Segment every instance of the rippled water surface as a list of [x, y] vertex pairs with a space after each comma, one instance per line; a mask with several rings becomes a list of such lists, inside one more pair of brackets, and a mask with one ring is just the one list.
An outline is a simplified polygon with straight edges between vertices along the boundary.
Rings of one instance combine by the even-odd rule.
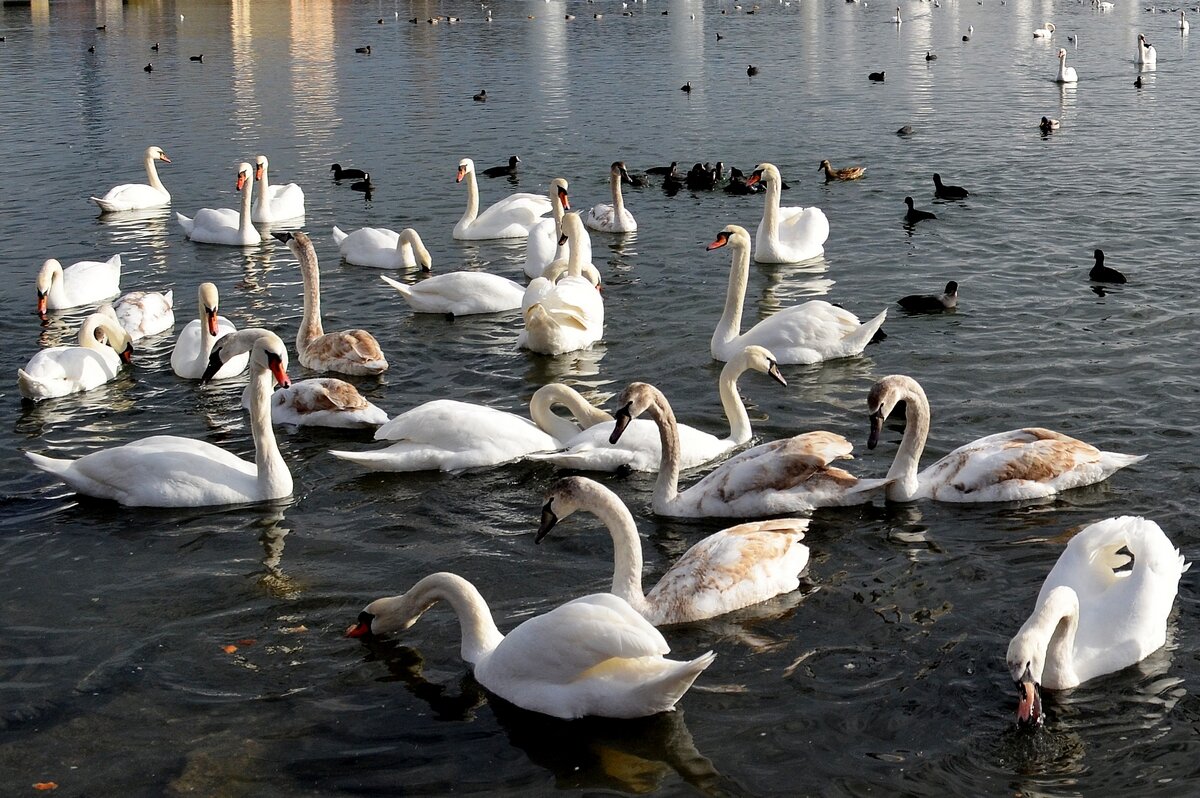
[[[1197, 323], [1197, 66], [1174, 18], [1123, 0], [1106, 15], [1074, 3], [905, 1], [899, 29], [887, 3], [768, 2], [754, 15], [719, 2], [619, 3], [495, 2], [489, 24], [477, 2], [41, 2], [0, 9], [0, 128], [5, 150], [0, 209], [4, 268], [0, 485], [0, 781], [13, 796], [52, 780], [63, 795], [525, 794], [559, 789], [764, 795], [1191, 795], [1200, 792], [1195, 577], [1185, 573], [1166, 647], [1137, 666], [1048, 698], [1049, 723], [1036, 737], [1018, 733], [1004, 652], [1069, 534], [1100, 517], [1135, 513], [1155, 518], [1189, 559], [1196, 556]], [[820, 263], [751, 268], [747, 320], [819, 294], [866, 318], [891, 305], [886, 339], [858, 358], [785, 370], [787, 389], [751, 373], [741, 385], [761, 440], [824, 427], [856, 442], [855, 474], [883, 476], [901, 433], [892, 425], [878, 450], [866, 451], [865, 391], [881, 375], [904, 372], [922, 381], [934, 408], [928, 459], [986, 433], [1037, 423], [1146, 460], [1098, 486], [1023, 505], [865, 507], [817, 512], [807, 538], [813, 556], [800, 592], [724, 618], [666, 631], [676, 656], [719, 655], [675, 713], [635, 722], [552, 722], [487, 697], [460, 661], [454, 616], [436, 608], [409, 632], [363, 645], [340, 635], [368, 599], [401, 592], [429, 571], [454, 570], [478, 584], [503, 628], [609, 583], [612, 545], [593, 519], [573, 518], [542, 547], [531, 540], [553, 468], [527, 463], [459, 476], [363, 474], [326, 451], [370, 446], [370, 433], [281, 429], [280, 446], [297, 482], [293, 500], [272, 507], [140, 512], [78, 498], [27, 464], [23, 450], [72, 456], [165, 430], [252, 452], [237, 379], [202, 389], [171, 374], [172, 333], [145, 342], [126, 376], [86, 395], [23, 406], [14, 373], [39, 347], [72, 338], [86, 308], [36, 320], [33, 281], [41, 260], [124, 256], [123, 288], [175, 289], [178, 330], [191, 316], [198, 282], [218, 284], [224, 316], [294, 338], [302, 309], [297, 263], [275, 242], [247, 250], [191, 244], [168, 213], [99, 220], [86, 196], [141, 176], [140, 153], [152, 143], [172, 157], [160, 170], [178, 211], [235, 205], [233, 165], [266, 152], [275, 182], [300, 182], [323, 271], [326, 329], [363, 325], [377, 334], [393, 367], [382, 379], [355, 379], [364, 394], [393, 414], [440, 396], [520, 410], [539, 385], [561, 379], [604, 403], [634, 378], [657, 382], [686, 422], [716, 432], [723, 428], [708, 340], [723, 305], [729, 255], [703, 250], [725, 224], [757, 225], [761, 198], [627, 189], [637, 235], [592, 237], [608, 315], [603, 345], [554, 359], [515, 350], [518, 316], [414, 316], [372, 270], [339, 263], [329, 227], [417, 227], [441, 271], [473, 267], [519, 277], [524, 244], [451, 240], [466, 192], [452, 180], [458, 159], [470, 155], [482, 168], [521, 155], [520, 181], [483, 180], [483, 202], [567, 176], [576, 208], [607, 200], [607, 164], [777, 163], [792, 186], [784, 204], [821, 206], [833, 229]], [[650, 581], [714, 524], [658, 520], [649, 513], [651, 476], [605, 478], [639, 516]], [[963, 286], [956, 315], [906, 318], [892, 303], [903, 294], [936, 292], [950, 278]], [[1094, 247], [1132, 280], [1099, 296], [1086, 281]], [[328, 178], [331, 162], [369, 169], [378, 187], [369, 200]], [[815, 169], [821, 159], [868, 166], [864, 181], [824, 185]], [[1135, 89], [1134, 40], [1140, 30], [1159, 48], [1159, 66]], [[973, 192], [960, 204], [932, 200], [932, 171]], [[911, 230], [901, 224], [906, 193], [941, 217]], [[1053, 84], [1059, 44], [1082, 76], [1077, 88]], [[1030, 37], [1045, 19], [1058, 25], [1053, 44]], [[1040, 116], [1061, 118], [1061, 131], [1039, 136]], [[434, 14], [462, 16], [459, 25], [425, 23]]]

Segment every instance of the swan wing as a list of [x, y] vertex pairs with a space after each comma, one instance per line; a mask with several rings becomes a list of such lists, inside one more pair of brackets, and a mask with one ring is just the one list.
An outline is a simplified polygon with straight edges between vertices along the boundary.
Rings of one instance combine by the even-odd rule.
[[147, 184], [122, 184], [112, 188], [102, 197], [90, 197], [104, 212], [113, 212], [137, 210], [169, 205], [171, 198], [167, 191], [157, 189]]
[[[271, 397], [272, 423], [299, 426], [324, 426], [342, 428], [376, 427], [388, 421], [386, 413], [369, 401], [351, 384], [337, 378], [315, 378], [293, 382], [289, 388], [275, 390]], [[242, 398], [243, 407], [249, 407], [249, 385]]]
[[406, 298], [414, 309], [423, 312], [436, 312], [463, 315], [506, 311], [519, 308], [526, 292], [525, 288], [511, 280], [496, 275], [480, 272], [458, 271], [435, 276], [408, 286], [409, 294]]
[[113, 308], [121, 325], [134, 340], [154, 335], [174, 327], [173, 292], [169, 291], [165, 293], [136, 291], [124, 295], [114, 303]]
[[490, 230], [497, 234], [503, 233], [505, 237], [522, 237], [527, 235], [529, 230], [540, 218], [553, 209], [549, 198], [540, 195], [525, 193], [517, 193], [498, 201], [481, 212], [471, 224], [471, 228]]
[[490, 407], [453, 400], [433, 400], [395, 417], [376, 431], [375, 440], [388, 440], [433, 445], [443, 449], [461, 452], [481, 449], [491, 451], [502, 458], [497, 463], [534, 451], [545, 451], [557, 448], [557, 442], [526, 418]]

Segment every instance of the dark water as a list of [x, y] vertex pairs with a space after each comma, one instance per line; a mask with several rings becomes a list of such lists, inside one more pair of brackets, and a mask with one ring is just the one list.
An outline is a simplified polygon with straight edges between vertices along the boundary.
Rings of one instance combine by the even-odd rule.
[[[432, 570], [454, 570], [479, 584], [503, 628], [609, 582], [612, 546], [592, 521], [572, 520], [557, 541], [535, 548], [531, 539], [552, 468], [521, 464], [472, 475], [364, 475], [325, 451], [368, 446], [369, 435], [282, 429], [279, 441], [296, 481], [295, 498], [276, 507], [140, 512], [82, 500], [27, 465], [22, 450], [74, 455], [163, 431], [200, 437], [245, 455], [253, 449], [236, 382], [201, 389], [170, 373], [171, 334], [145, 343], [130, 374], [92, 393], [25, 407], [7, 379], [0, 479], [0, 783], [14, 796], [53, 780], [64, 795], [524, 794], [551, 790], [852, 795], [1189, 795], [1200, 791], [1194, 577], [1185, 574], [1167, 647], [1137, 666], [1048, 699], [1049, 724], [1036, 738], [1016, 733], [1004, 651], [1071, 530], [1108, 515], [1141, 514], [1156, 519], [1190, 559], [1196, 557], [1196, 344], [1197, 68], [1171, 14], [1149, 14], [1130, 1], [1103, 15], [1082, 4], [905, 1], [898, 31], [887, 3], [768, 3], [754, 16], [714, 3], [637, 4], [626, 19], [617, 3], [495, 3], [490, 25], [476, 3], [42, 3], [0, 10], [1, 236], [5, 276], [0, 369], [11, 376], [39, 347], [72, 336], [84, 310], [36, 321], [32, 280], [41, 260], [124, 256], [124, 289], [174, 287], [180, 326], [191, 316], [196, 283], [217, 282], [225, 316], [293, 338], [302, 311], [299, 268], [280, 245], [245, 250], [191, 244], [167, 214], [130, 222], [98, 221], [86, 196], [140, 176], [141, 151], [158, 143], [174, 161], [160, 170], [178, 211], [233, 205], [233, 164], [266, 152], [275, 182], [300, 182], [324, 271], [326, 328], [363, 325], [377, 334], [393, 366], [384, 378], [355, 380], [365, 394], [392, 414], [441, 396], [519, 410], [538, 386], [560, 378], [604, 402], [633, 379], [653, 379], [689, 424], [723, 429], [707, 342], [722, 307], [729, 256], [703, 248], [726, 223], [758, 224], [760, 199], [629, 190], [637, 235], [592, 237], [606, 283], [606, 342], [591, 352], [550, 359], [514, 350], [518, 318], [413, 316], [371, 270], [339, 265], [329, 226], [417, 227], [441, 272], [465, 266], [518, 276], [524, 245], [450, 240], [466, 192], [452, 180], [461, 156], [487, 166], [521, 155], [520, 190], [542, 191], [553, 176], [568, 176], [577, 208], [606, 200], [608, 163], [776, 162], [792, 185], [784, 204], [822, 206], [832, 225], [825, 259], [815, 266], [753, 266], [747, 319], [816, 294], [870, 317], [902, 295], [961, 282], [961, 310], [951, 317], [890, 317], [887, 338], [860, 358], [785, 370], [787, 390], [754, 375], [741, 385], [762, 440], [820, 427], [847, 435], [859, 447], [856, 474], [885, 474], [899, 434], [867, 453], [864, 393], [879, 375], [904, 372], [923, 382], [935, 409], [929, 459], [981, 434], [1038, 423], [1147, 460], [1098, 486], [1032, 505], [870, 507], [817, 513], [807, 539], [813, 554], [803, 592], [739, 614], [668, 631], [675, 655], [719, 654], [675, 714], [630, 723], [546, 721], [485, 696], [459, 659], [457, 622], [438, 608], [404, 636], [363, 645], [340, 634], [368, 599], [400, 592]], [[649, 514], [650, 476], [606, 480], [638, 513], [651, 581], [713, 524], [660, 521]], [[1085, 279], [1096, 246], [1132, 281], [1099, 297]], [[327, 179], [330, 162], [368, 168], [379, 187], [369, 201]], [[1132, 60], [1138, 30], [1159, 48], [1159, 67], [1135, 90]], [[823, 185], [815, 169], [820, 159], [869, 167], [863, 182]], [[1066, 46], [1082, 80], [1066, 90], [1052, 83], [1055, 46]], [[972, 189], [967, 203], [933, 202], [931, 172]], [[906, 193], [942, 218], [907, 231], [901, 221]], [[408, 24], [407, 18], [459, 14], [461, 25]], [[1055, 44], [1031, 39], [1045, 19], [1058, 25]], [[1036, 128], [1042, 114], [1063, 120], [1047, 139]], [[484, 180], [484, 203], [514, 187]]]

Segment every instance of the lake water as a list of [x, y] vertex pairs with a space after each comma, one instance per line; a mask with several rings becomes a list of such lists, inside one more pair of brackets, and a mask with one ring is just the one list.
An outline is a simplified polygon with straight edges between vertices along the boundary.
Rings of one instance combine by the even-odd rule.
[[[887, 3], [767, 2], [754, 16], [717, 2], [619, 3], [495, 2], [489, 24], [477, 2], [111, 2], [0, 8], [0, 128], [6, 153], [0, 200], [4, 300], [0, 442], [0, 792], [21, 796], [52, 780], [64, 795], [523, 795], [563, 790], [747, 795], [1193, 795], [1200, 791], [1196, 576], [1184, 574], [1167, 646], [1139, 665], [1047, 699], [1048, 725], [1036, 735], [1018, 734], [1004, 652], [1070, 533], [1102, 517], [1134, 513], [1156, 519], [1189, 559], [1197, 557], [1197, 323], [1198, 68], [1172, 14], [1152, 14], [1128, 0], [1103, 15], [1084, 4], [905, 0], [899, 29]], [[592, 237], [606, 285], [605, 342], [590, 352], [549, 358], [515, 350], [520, 318], [414, 316], [372, 270], [339, 263], [329, 227], [417, 227], [441, 272], [467, 267], [519, 277], [524, 244], [451, 240], [466, 194], [453, 178], [460, 157], [488, 166], [521, 155], [520, 190], [543, 192], [551, 177], [567, 176], [576, 208], [606, 201], [608, 163], [622, 158], [634, 171], [675, 161], [776, 162], [791, 185], [784, 204], [821, 206], [833, 229], [819, 264], [752, 267], [747, 319], [819, 294], [866, 318], [891, 305], [887, 339], [853, 359], [785, 369], [788, 389], [751, 374], [741, 384], [762, 441], [823, 427], [856, 442], [855, 474], [883, 476], [900, 435], [893, 421], [879, 449], [867, 452], [866, 390], [882, 374], [907, 373], [923, 383], [935, 412], [927, 461], [983, 434], [1030, 424], [1050, 427], [1112, 450], [1150, 456], [1101, 485], [1025, 505], [876, 505], [816, 513], [807, 540], [813, 556], [801, 592], [724, 618], [667, 630], [675, 656], [719, 653], [675, 713], [635, 722], [551, 722], [486, 697], [460, 661], [458, 623], [446, 608], [433, 609], [411, 631], [364, 645], [341, 635], [362, 606], [438, 570], [456, 571], [478, 584], [504, 630], [573, 596], [608, 589], [612, 544], [592, 519], [574, 518], [541, 547], [531, 540], [553, 468], [525, 463], [461, 476], [366, 474], [326, 454], [329, 448], [370, 448], [370, 433], [280, 429], [280, 445], [295, 477], [295, 498], [278, 506], [149, 512], [84, 501], [28, 465], [23, 450], [72, 456], [163, 431], [202, 438], [244, 455], [253, 451], [237, 380], [201, 388], [170, 373], [171, 333], [145, 342], [126, 376], [89, 394], [23, 406], [14, 373], [41, 346], [71, 338], [86, 310], [35, 317], [33, 278], [41, 260], [124, 256], [123, 289], [174, 287], [179, 328], [192, 316], [196, 284], [212, 280], [232, 321], [276, 329], [291, 347], [302, 310], [297, 263], [275, 241], [247, 250], [191, 244], [168, 213], [133, 221], [98, 220], [87, 196], [141, 176], [141, 152], [160, 144], [173, 160], [159, 169], [179, 212], [234, 205], [234, 164], [267, 153], [274, 182], [300, 182], [322, 267], [326, 329], [362, 326], [376, 333], [393, 367], [383, 378], [353, 381], [390, 414], [445, 396], [521, 411], [536, 387], [560, 378], [602, 403], [637, 378], [658, 383], [682, 420], [716, 433], [723, 428], [708, 340], [723, 305], [729, 254], [703, 250], [725, 224], [757, 225], [761, 198], [627, 189], [637, 235]], [[647, 552], [648, 584], [691, 543], [722, 525], [658, 520], [649, 511], [652, 474], [604, 479], [636, 512]], [[938, 292], [949, 278], [962, 284], [956, 315], [906, 318], [893, 304], [902, 294]], [[1086, 280], [1096, 246], [1131, 282], [1098, 296]], [[331, 162], [369, 169], [378, 188], [369, 200], [328, 178]], [[1134, 89], [1136, 32], [1158, 46], [1159, 67]], [[815, 166], [866, 164], [864, 181], [824, 185]], [[972, 190], [965, 203], [934, 202], [931, 173]], [[909, 231], [902, 223], [905, 194], [941, 217]], [[1060, 44], [1082, 77], [1076, 88], [1053, 84]], [[483, 203], [515, 189], [503, 180], [483, 180]], [[1053, 44], [1030, 36], [1047, 19], [1058, 26]], [[1039, 135], [1040, 116], [1061, 118], [1061, 131]], [[425, 23], [434, 14], [462, 16], [459, 25]]]

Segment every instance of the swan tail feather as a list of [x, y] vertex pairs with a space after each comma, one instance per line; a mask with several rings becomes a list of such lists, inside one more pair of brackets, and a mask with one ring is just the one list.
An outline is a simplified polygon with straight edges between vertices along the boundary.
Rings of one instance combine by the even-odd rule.
[[44, 381], [40, 380], [22, 369], [18, 369], [18, 379], [17, 379], [19, 391], [24, 397], [34, 400], [52, 395], [52, 391]]
[[886, 487], [897, 480], [894, 478], [884, 478], [880, 479], [860, 479], [856, 484], [845, 491], [846, 496], [850, 496], [877, 491]]
[[407, 300], [411, 300], [412, 296], [412, 292], [410, 287], [396, 280], [385, 275], [380, 275], [381, 280], [394, 288]]
[[181, 213], [177, 212], [176, 214], [177, 220], [187, 235], [191, 234], [194, 226], [193, 219], [188, 217]]
[[332, 229], [332, 236], [334, 243], [340, 245], [349, 235], [341, 230], [335, 225]]
[[882, 326], [887, 317], [887, 308], [880, 313], [842, 339], [849, 353], [856, 354], [862, 352]]
[[26, 456], [30, 459], [34, 466], [50, 474], [63, 478], [66, 473], [74, 461], [63, 459], [53, 458], [31, 452], [25, 452]]

